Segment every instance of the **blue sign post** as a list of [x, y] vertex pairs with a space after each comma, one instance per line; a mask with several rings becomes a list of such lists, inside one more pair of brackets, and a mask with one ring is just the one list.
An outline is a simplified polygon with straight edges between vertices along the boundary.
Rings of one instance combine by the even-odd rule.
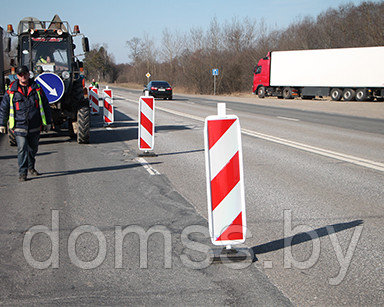
[[56, 102], [63, 96], [64, 92], [64, 84], [60, 77], [53, 73], [47, 72], [48, 73], [43, 73], [36, 77], [35, 81], [40, 85], [44, 92], [50, 104]]

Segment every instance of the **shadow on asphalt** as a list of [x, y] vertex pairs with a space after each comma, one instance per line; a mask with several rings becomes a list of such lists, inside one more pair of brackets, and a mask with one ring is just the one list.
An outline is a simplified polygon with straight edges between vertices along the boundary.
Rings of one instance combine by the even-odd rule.
[[[103, 117], [100, 115], [104, 113], [101, 107], [99, 115], [94, 115], [91, 119], [91, 128], [103, 128], [98, 130], [91, 130], [90, 139], [90, 144], [103, 144], [110, 143], [127, 141], [137, 139], [137, 122], [132, 119], [132, 118], [117, 110], [115, 110], [114, 114], [115, 118], [115, 122], [110, 126], [112, 130], [107, 130], [104, 128]], [[123, 128], [128, 127], [125, 129], [118, 129], [114, 130], [114, 128]]]
[[132, 128], [113, 130], [103, 130], [91, 131], [90, 142], [90, 144], [103, 144], [110, 143], [127, 141], [135, 139], [137, 139], [137, 126]]
[[277, 240], [260, 245], [253, 247], [252, 248], [254, 255], [262, 254], [282, 249], [286, 247], [296, 245], [316, 239], [322, 237], [327, 236], [331, 233], [335, 233], [358, 226], [363, 224], [363, 220], [356, 220], [346, 223], [342, 223], [330, 225], [308, 232], [299, 233], [293, 236]]
[[155, 133], [159, 132], [168, 131], [176, 131], [185, 130], [189, 130], [193, 129], [193, 128], [183, 125], [162, 125], [160, 126], [155, 126]]
[[[133, 125], [137, 125], [137, 123], [134, 119], [119, 111], [115, 108], [114, 113], [114, 119], [115, 123], [113, 125], [114, 127], [117, 123], [122, 124]], [[100, 114], [97, 114], [91, 115], [91, 128], [99, 128], [104, 126], [103, 117], [103, 108], [100, 108], [99, 113]]]
[[[111, 125], [111, 129], [107, 130], [102, 129], [93, 131], [91, 131], [90, 144], [103, 144], [108, 143], [128, 141], [138, 139], [138, 132], [137, 123], [121, 122], [116, 125]], [[159, 133], [173, 131], [189, 130], [193, 129], [187, 126], [181, 125], [166, 125], [162, 126], [155, 126], [155, 133]], [[132, 128], [120, 129], [112, 129], [114, 128], [118, 128], [121, 127], [130, 127]]]
[[112, 128], [129, 127], [137, 127], [137, 122], [122, 122], [116, 121], [112, 124], [108, 126]]
[[[129, 164], [113, 166], [99, 167], [82, 169], [65, 171], [51, 172], [47, 172], [42, 174], [41, 176], [30, 178], [30, 180], [34, 180], [41, 179], [56, 177], [73, 175], [82, 174], [93, 173], [109, 171], [115, 171], [129, 169], [138, 167], [142, 167], [142, 164], [138, 163], [133, 163], [135, 164]], [[151, 163], [151, 165], [160, 164], [163, 162], [153, 162], [155, 163]]]
[[40, 139], [44, 139], [54, 137], [69, 137], [69, 133], [67, 128], [64, 128], [57, 131], [43, 132], [40, 133]]
[[[138, 136], [138, 129], [137, 127], [138, 123], [130, 117], [116, 110], [115, 113], [115, 121], [108, 130], [104, 128], [103, 118], [101, 115], [103, 110], [101, 110], [99, 115], [93, 115], [91, 118], [91, 123], [90, 144], [102, 144], [128, 141], [133, 140], [137, 140]], [[46, 145], [70, 142], [76, 142], [76, 139], [73, 139], [69, 136], [69, 132], [65, 123], [59, 131], [54, 131], [47, 133], [41, 133], [39, 145]], [[164, 125], [160, 126], [155, 126], [155, 133], [160, 133], [172, 131], [190, 130], [194, 128], [183, 125]]]
[[134, 119], [119, 111], [115, 109], [114, 115], [115, 117], [115, 121], [131, 122], [135, 122]]
[[17, 153], [16, 155], [10, 155], [4, 156], [0, 156], [0, 160], [13, 159], [17, 159], [18, 155], [17, 157]]
[[72, 139], [69, 137], [68, 137], [64, 139], [57, 139], [57, 138], [49, 140], [42, 140], [44, 141], [40, 140], [39, 142], [39, 146], [42, 145], [46, 145], [62, 143], [75, 142], [77, 141], [73, 139]]
[[199, 152], [204, 152], [204, 149], [196, 149], [198, 150], [182, 151], [178, 152], [164, 153], [157, 154], [157, 156], [163, 156], [172, 155], [185, 154]]

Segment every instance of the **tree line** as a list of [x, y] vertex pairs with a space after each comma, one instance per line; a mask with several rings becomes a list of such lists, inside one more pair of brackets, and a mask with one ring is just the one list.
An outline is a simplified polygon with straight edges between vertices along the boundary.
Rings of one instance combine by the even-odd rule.
[[214, 18], [207, 29], [197, 28], [192, 28], [185, 33], [163, 29], [161, 42], [157, 46], [153, 39], [146, 34], [142, 37], [133, 37], [126, 42], [127, 52], [131, 63], [116, 65], [104, 46], [97, 46], [85, 57], [85, 69], [89, 77], [97, 78], [101, 81], [112, 82], [128, 82], [143, 85], [146, 81], [145, 73], [150, 72], [153, 79], [168, 81], [174, 86], [183, 88], [191, 92], [202, 94], [212, 94], [213, 87], [212, 68], [218, 68], [220, 73], [217, 78], [217, 93], [232, 93], [252, 90], [253, 66], [271, 50], [290, 50], [379, 46], [384, 46], [384, 2], [364, 2], [357, 6], [353, 4], [345, 4], [338, 7], [329, 9], [315, 17], [305, 17], [300, 19], [283, 29], [270, 29], [263, 20], [242, 19], [234, 18], [221, 24]]

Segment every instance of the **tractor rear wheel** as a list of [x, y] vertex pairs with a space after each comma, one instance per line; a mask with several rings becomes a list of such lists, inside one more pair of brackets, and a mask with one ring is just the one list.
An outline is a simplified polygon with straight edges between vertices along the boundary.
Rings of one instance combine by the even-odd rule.
[[85, 105], [78, 110], [77, 115], [77, 142], [80, 144], [87, 144], [89, 143], [90, 135], [90, 110], [89, 106]]

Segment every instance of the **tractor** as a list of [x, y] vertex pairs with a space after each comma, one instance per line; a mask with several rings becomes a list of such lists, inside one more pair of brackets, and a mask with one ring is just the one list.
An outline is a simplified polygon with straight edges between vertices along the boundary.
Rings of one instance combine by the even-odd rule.
[[[89, 45], [88, 38], [81, 34], [77, 24], [71, 32], [68, 22], [61, 20], [59, 16], [55, 15], [52, 21], [42, 21], [36, 18], [30, 17], [25, 18], [20, 21], [16, 35], [11, 24], [7, 28], [8, 35], [5, 40], [5, 52], [11, 52], [11, 36], [17, 36], [17, 55], [11, 57], [11, 79], [16, 79], [14, 74], [16, 65], [26, 65], [30, 71], [30, 76], [38, 82], [48, 97], [52, 113], [53, 125], [54, 130], [59, 131], [66, 123], [71, 137], [76, 138], [78, 143], [89, 143], [90, 135], [90, 112], [88, 94], [85, 84], [83, 64], [74, 53], [75, 48], [74, 37], [82, 35], [82, 45], [84, 54], [89, 51]], [[8, 133], [11, 146], [16, 144], [14, 134], [9, 129]], [[52, 83], [48, 80], [55, 80], [59, 80]], [[51, 77], [46, 80], [42, 77]], [[61, 84], [56, 90], [57, 84]]]

